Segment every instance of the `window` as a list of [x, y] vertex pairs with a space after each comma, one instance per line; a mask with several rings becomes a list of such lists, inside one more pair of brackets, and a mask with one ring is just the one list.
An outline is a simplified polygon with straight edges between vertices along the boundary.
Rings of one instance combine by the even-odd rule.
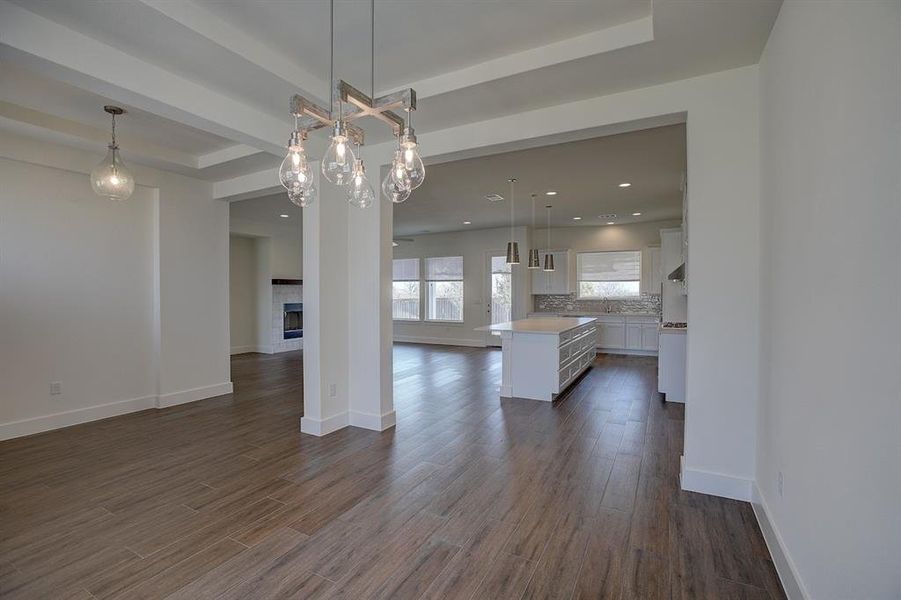
[[393, 259], [392, 307], [393, 319], [400, 320], [419, 320], [421, 300], [420, 287], [420, 260], [416, 258], [409, 258], [405, 259]]
[[619, 298], [638, 297], [640, 293], [641, 251], [616, 251], [614, 252], [601, 252], [579, 253], [577, 257], [578, 298]]
[[464, 300], [463, 283], [463, 259], [460, 255], [455, 257], [435, 257], [426, 259], [427, 307], [427, 320], [463, 322], [463, 304]]

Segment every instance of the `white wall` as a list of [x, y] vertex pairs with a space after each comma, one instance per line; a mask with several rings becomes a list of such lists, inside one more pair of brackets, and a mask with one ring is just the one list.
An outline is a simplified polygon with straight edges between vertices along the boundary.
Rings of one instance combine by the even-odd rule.
[[[660, 229], [675, 227], [679, 227], [681, 220], [673, 220], [627, 223], [614, 225], [559, 227], [551, 227], [551, 245], [556, 248], [568, 248], [578, 252], [592, 251], [639, 250], [647, 246], [660, 244]], [[547, 228], [536, 228], [535, 235], [538, 244], [542, 247], [546, 246]]]
[[[114, 203], [94, 195], [84, 175], [0, 158], [0, 306], [0, 398], [0, 424], [82, 409], [115, 401], [153, 398], [156, 387], [153, 350], [154, 190], [138, 186], [130, 202]], [[62, 395], [49, 395], [52, 380], [62, 383]]]
[[257, 347], [256, 248], [255, 239], [231, 234], [229, 249], [229, 290], [230, 334], [231, 354], [252, 351]]
[[[473, 331], [487, 322], [486, 306], [483, 298], [487, 282], [487, 265], [486, 258], [488, 251], [504, 256], [510, 235], [509, 228], [489, 229], [431, 234], [415, 236], [412, 242], [401, 242], [394, 250], [394, 258], [421, 258], [420, 269], [424, 271], [426, 257], [463, 256], [464, 268], [464, 322], [459, 324], [394, 321], [394, 340], [458, 345], [483, 346], [486, 340], [485, 333]], [[531, 273], [524, 263], [514, 268], [513, 318], [523, 318], [531, 309]], [[517, 227], [515, 236], [519, 243], [521, 259], [525, 261], [528, 256], [528, 233], [526, 227]]]
[[[901, 437], [897, 428], [901, 420], [901, 271], [901, 182], [901, 5], [897, 2], [785, 2], [761, 61], [762, 248], [761, 404], [757, 475], [760, 499], [789, 559], [779, 571], [806, 589], [805, 597], [826, 600], [852, 598], [884, 599], [901, 597], [901, 520], [897, 511], [901, 492]], [[778, 472], [784, 475], [784, 493], [778, 494]]]
[[264, 237], [270, 239], [271, 278], [292, 279], [302, 279], [303, 270], [302, 227], [295, 224], [276, 225], [231, 217], [229, 224], [229, 231], [233, 234], [259, 238]]
[[[119, 204], [93, 196], [87, 174], [103, 155], [0, 133], [1, 186], [0, 191], [0, 308], [0, 438], [13, 437], [147, 408], [162, 407], [230, 392], [228, 324], [228, 205], [213, 199], [210, 183], [132, 165], [139, 185], [132, 199]], [[49, 382], [61, 381], [63, 394], [49, 397]]]

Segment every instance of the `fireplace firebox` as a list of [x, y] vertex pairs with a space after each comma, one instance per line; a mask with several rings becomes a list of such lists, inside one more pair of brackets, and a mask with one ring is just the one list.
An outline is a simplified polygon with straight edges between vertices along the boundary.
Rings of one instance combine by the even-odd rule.
[[283, 327], [283, 339], [303, 338], [303, 303], [285, 303], [283, 311], [284, 316]]

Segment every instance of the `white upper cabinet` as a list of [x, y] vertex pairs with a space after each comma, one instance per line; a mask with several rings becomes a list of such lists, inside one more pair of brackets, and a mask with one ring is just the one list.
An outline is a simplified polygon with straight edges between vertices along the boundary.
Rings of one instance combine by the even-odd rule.
[[[570, 250], [553, 250], [549, 252], [554, 256], [555, 270], [551, 272], [540, 270], [532, 270], [532, 294], [569, 294], [575, 292], [575, 275], [574, 270], [575, 264]], [[540, 250], [541, 263], [543, 268], [546, 250]]]
[[661, 242], [662, 277], [665, 280], [671, 272], [681, 265], [683, 261], [682, 258], [683, 251], [682, 242], [682, 233], [681, 228], [660, 229]]
[[642, 259], [640, 289], [641, 293], [657, 294], [661, 294], [661, 284], [663, 277], [661, 259], [661, 247], [647, 247], [642, 250]]

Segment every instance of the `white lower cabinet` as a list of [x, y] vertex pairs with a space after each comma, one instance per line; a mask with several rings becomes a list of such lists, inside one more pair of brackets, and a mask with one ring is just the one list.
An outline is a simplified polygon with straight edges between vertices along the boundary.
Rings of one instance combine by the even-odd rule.
[[643, 323], [641, 326], [641, 349], [649, 351], [658, 351], [659, 345], [659, 338], [658, 325], [655, 321], [654, 323]]
[[619, 323], [601, 322], [598, 327], [598, 346], [602, 348], [617, 349], [625, 348], [625, 326], [624, 322]]
[[640, 315], [602, 315], [597, 318], [597, 347], [606, 350], [621, 350], [642, 352], [657, 352], [658, 345], [657, 317]]

